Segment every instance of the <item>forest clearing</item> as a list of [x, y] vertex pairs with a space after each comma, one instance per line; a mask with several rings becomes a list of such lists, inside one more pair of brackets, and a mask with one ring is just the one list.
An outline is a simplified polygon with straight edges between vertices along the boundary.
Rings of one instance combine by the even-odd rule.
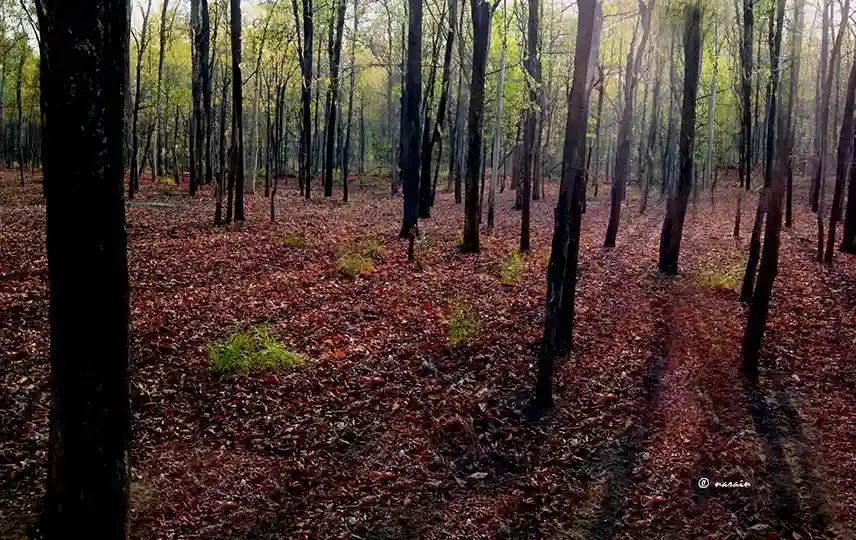
[[[477, 255], [458, 252], [462, 218], [451, 194], [439, 193], [433, 219], [424, 221], [419, 263], [406, 261], [406, 241], [397, 238], [401, 201], [374, 185], [355, 189], [352, 203], [299, 198], [293, 182], [279, 192], [277, 222], [269, 222], [265, 198], [248, 198], [246, 223], [225, 228], [211, 226], [212, 193], [164, 195], [144, 180], [138, 200], [173, 206], [128, 206], [132, 325], [131, 386], [133, 425], [130, 525], [132, 538], [816, 538], [849, 537], [856, 526], [856, 403], [853, 398], [856, 379], [856, 259], [840, 254], [832, 267], [813, 261], [814, 216], [798, 203], [793, 228], [783, 232], [780, 267], [762, 355], [759, 393], [745, 392], [739, 358], [745, 315], [737, 294], [749, 238], [733, 239], [733, 178], [711, 200], [704, 196], [688, 208], [679, 276], [665, 278], [655, 270], [663, 202], [637, 215], [638, 192], [632, 189], [617, 248], [600, 247], [609, 212], [608, 193], [589, 200], [583, 221], [574, 352], [556, 367], [556, 408], [544, 421], [529, 424], [521, 415], [528, 398], [544, 319], [544, 283], [556, 186], [550, 182], [545, 200], [533, 201], [532, 249], [518, 280], [502, 284], [504, 262], [517, 245], [520, 219], [510, 190], [498, 196], [497, 224]], [[37, 177], [22, 190], [15, 175], [3, 173], [0, 195], [2, 247], [2, 376], [3, 538], [37, 509], [43, 492], [49, 403], [48, 326], [43, 204]], [[219, 378], [213, 371], [207, 347], [262, 321], [287, 348], [307, 357], [306, 364], [289, 371]], [[448, 323], [455, 305], [472, 310], [478, 323], [472, 337], [451, 346]], [[370, 251], [374, 270], [352, 279], [336, 269], [343, 253]], [[698, 488], [699, 479], [752, 483], [750, 488]]]

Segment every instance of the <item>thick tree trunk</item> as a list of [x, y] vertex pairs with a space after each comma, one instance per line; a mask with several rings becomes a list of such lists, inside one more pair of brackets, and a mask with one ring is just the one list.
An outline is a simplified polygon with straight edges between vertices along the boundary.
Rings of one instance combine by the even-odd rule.
[[680, 164], [678, 185], [674, 195], [670, 197], [661, 233], [660, 243], [659, 264], [660, 271], [666, 274], [676, 274], [678, 270], [678, 261], [683, 227], [687, 204], [693, 180], [696, 102], [698, 86], [701, 45], [701, 9], [696, 4], [687, 8], [686, 22], [684, 38], [684, 84], [679, 145], [679, 156]]
[[624, 91], [624, 104], [619, 122], [615, 166], [613, 173], [611, 196], [610, 216], [604, 243], [604, 247], [614, 247], [620, 221], [621, 204], [625, 197], [627, 175], [630, 156], [630, 144], [633, 109], [633, 100], [640, 73], [643, 56], [646, 49], [650, 31], [651, 14], [656, 0], [650, 0], [648, 6], [641, 0], [637, 0], [640, 12], [642, 36], [638, 44], [633, 44], [627, 58], [626, 77]]
[[123, 199], [125, 115], [128, 87], [130, 18], [128, 1], [79, 1], [46, 0], [36, 3], [41, 39], [41, 105], [44, 117], [44, 181], [47, 210], [47, 244], [50, 305], [50, 348], [52, 408], [50, 418], [46, 499], [44, 510], [44, 535], [51, 539], [95, 538], [111, 540], [126, 539], [130, 470], [131, 417], [128, 374], [129, 358], [129, 294], [124, 203]]
[[417, 224], [418, 220], [420, 159], [420, 107], [422, 88], [421, 55], [422, 45], [422, 0], [408, 0], [409, 6], [408, 33], [403, 118], [400, 141], [400, 155], [403, 159], [404, 165], [402, 169], [403, 179], [403, 219], [400, 238], [413, 237], [418, 234]]
[[487, 0], [471, 0], [473, 32], [472, 80], [470, 86], [470, 96], [468, 126], [468, 146], [466, 176], [465, 219], [463, 235], [462, 251], [471, 253], [480, 251], [479, 232], [479, 194], [483, 138], [482, 134], [486, 67], [490, 29], [491, 12]]
[[588, 73], [593, 42], [598, 11], [600, 7], [595, 0], [579, 0], [579, 15], [574, 64], [574, 77], [569, 98], [562, 162], [562, 173], [559, 196], [555, 210], [555, 219], [550, 258], [547, 274], [548, 287], [544, 335], [538, 357], [535, 393], [532, 407], [539, 415], [553, 406], [552, 381], [555, 361], [567, 353], [573, 323], [582, 205], [581, 200], [585, 195], [585, 138], [588, 113]]

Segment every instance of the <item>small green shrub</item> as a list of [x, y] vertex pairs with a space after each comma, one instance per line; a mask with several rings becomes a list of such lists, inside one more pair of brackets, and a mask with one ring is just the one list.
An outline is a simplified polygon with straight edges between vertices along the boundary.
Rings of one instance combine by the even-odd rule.
[[367, 275], [374, 271], [374, 267], [372, 259], [361, 254], [357, 253], [345, 253], [339, 257], [337, 267], [339, 272], [351, 278]]
[[285, 348], [272, 334], [266, 325], [254, 325], [244, 332], [234, 334], [226, 340], [210, 347], [209, 353], [214, 373], [221, 377], [232, 375], [245, 375], [267, 371], [279, 371], [303, 364], [305, 360], [302, 356]]
[[738, 290], [742, 285], [746, 264], [746, 260], [742, 260], [725, 267], [726, 268], [718, 267], [701, 271], [696, 277], [696, 282], [701, 286], [713, 289], [725, 289]]
[[505, 285], [512, 285], [517, 283], [524, 273], [526, 260], [524, 255], [515, 250], [506, 257], [502, 264], [500, 275], [500, 282]]
[[480, 324], [478, 314], [471, 308], [464, 304], [456, 304], [452, 309], [450, 320], [448, 322], [449, 343], [454, 346], [463, 343], [470, 342], [478, 333]]
[[162, 185], [167, 186], [175, 186], [176, 184], [173, 178], [166, 176], [164, 176], [159, 179], [159, 183]]
[[368, 240], [363, 244], [362, 249], [363, 254], [376, 260], [382, 258], [386, 253], [386, 248], [377, 238], [373, 238]]
[[280, 238], [279, 242], [281, 246], [291, 248], [298, 249], [302, 249], [306, 247], [306, 242], [304, 238], [299, 236], [289, 234], [285, 234]]

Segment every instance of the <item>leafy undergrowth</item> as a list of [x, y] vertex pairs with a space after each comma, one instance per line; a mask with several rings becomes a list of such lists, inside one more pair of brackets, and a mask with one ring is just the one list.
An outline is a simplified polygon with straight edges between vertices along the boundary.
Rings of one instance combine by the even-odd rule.
[[256, 325], [245, 331], [234, 334], [224, 341], [214, 344], [209, 351], [213, 372], [220, 377], [235, 375], [246, 375], [256, 373], [281, 371], [304, 363], [304, 359], [298, 354], [285, 348], [272, 334], [268, 326]]
[[[814, 217], [798, 204], [794, 229], [783, 233], [781, 263], [764, 350], [760, 387], [747, 393], [737, 372], [745, 312], [735, 296], [719, 294], [694, 277], [724, 261], [739, 261], [746, 254], [746, 235], [736, 243], [731, 237], [734, 203], [723, 186], [714, 209], [706, 202], [689, 207], [677, 280], [655, 272], [662, 204], [624, 223], [615, 249], [601, 249], [608, 212], [608, 189], [589, 202], [584, 219], [573, 356], [556, 364], [556, 409], [538, 425], [522, 421], [544, 319], [545, 272], [551, 237], [555, 185], [532, 208], [532, 250], [514, 288], [498, 286], [497, 271], [518, 243], [520, 214], [512, 210], [514, 192], [499, 194], [495, 230], [482, 238], [483, 253], [465, 256], [456, 249], [463, 211], [448, 194], [440, 192], [431, 219], [420, 223], [419, 265], [407, 261], [405, 242], [397, 240], [402, 200], [386, 195], [386, 183], [353, 189], [350, 204], [298, 197], [293, 182], [279, 188], [278, 220], [271, 225], [265, 198], [248, 197], [246, 224], [213, 228], [213, 193], [206, 190], [191, 201], [183, 184], [174, 188], [175, 206], [134, 205], [127, 208], [132, 305], [133, 486], [130, 535], [136, 539], [165, 538], [498, 538], [685, 539], [808, 538], [856, 527], [856, 400], [855, 259], [838, 254], [831, 269], [813, 262]], [[43, 205], [38, 177], [21, 190], [14, 175], [3, 172], [0, 184], [0, 536], [18, 538], [37, 510], [43, 492], [49, 407], [47, 281]], [[312, 368], [220, 378], [212, 372], [209, 346], [262, 320], [284, 348], [317, 360]], [[464, 347], [448, 347], [450, 298], [479, 314], [479, 336]], [[340, 279], [338, 261], [342, 252], [357, 253], [373, 262], [372, 279]], [[751, 482], [751, 488], [698, 488], [699, 479]], [[143, 183], [140, 202], [158, 199], [157, 185]], [[308, 240], [302, 249], [282, 249], [285, 235]], [[369, 237], [387, 249], [381, 256], [363, 246]], [[755, 196], [744, 199], [744, 217], [755, 204]]]

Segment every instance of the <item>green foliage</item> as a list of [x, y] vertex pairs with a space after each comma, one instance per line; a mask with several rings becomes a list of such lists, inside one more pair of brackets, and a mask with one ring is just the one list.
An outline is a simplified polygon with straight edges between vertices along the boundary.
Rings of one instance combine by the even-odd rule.
[[375, 260], [383, 258], [386, 254], [386, 248], [378, 238], [371, 238], [364, 243], [362, 247], [362, 253], [367, 256]]
[[170, 177], [166, 176], [159, 178], [159, 184], [167, 186], [175, 186], [176, 184], [174, 180]]
[[454, 346], [463, 343], [469, 343], [475, 338], [479, 331], [480, 325], [480, 321], [477, 313], [470, 307], [462, 303], [458, 303], [453, 306], [451, 316], [448, 322], [448, 338], [450, 345]]
[[339, 257], [337, 267], [339, 272], [351, 278], [368, 275], [374, 271], [374, 267], [372, 259], [359, 253], [346, 252]]
[[210, 347], [209, 354], [212, 364], [212, 370], [217, 376], [244, 375], [268, 371], [279, 371], [303, 364], [305, 360], [302, 356], [285, 348], [272, 334], [267, 326], [263, 325], [251, 326], [247, 331], [235, 334], [226, 340]]
[[299, 236], [289, 234], [285, 234], [280, 238], [279, 243], [281, 246], [291, 248], [298, 249], [302, 249], [306, 247], [306, 242], [304, 238]]
[[747, 262], [745, 258], [741, 260], [723, 265], [718, 265], [712, 268], [706, 269], [700, 272], [695, 276], [695, 280], [698, 285], [708, 288], [720, 290], [725, 289], [738, 290], [741, 286]]
[[500, 282], [505, 285], [513, 285], [519, 282], [520, 279], [525, 271], [526, 261], [525, 255], [520, 253], [516, 250], [513, 250], [506, 258], [503, 262], [500, 273]]

